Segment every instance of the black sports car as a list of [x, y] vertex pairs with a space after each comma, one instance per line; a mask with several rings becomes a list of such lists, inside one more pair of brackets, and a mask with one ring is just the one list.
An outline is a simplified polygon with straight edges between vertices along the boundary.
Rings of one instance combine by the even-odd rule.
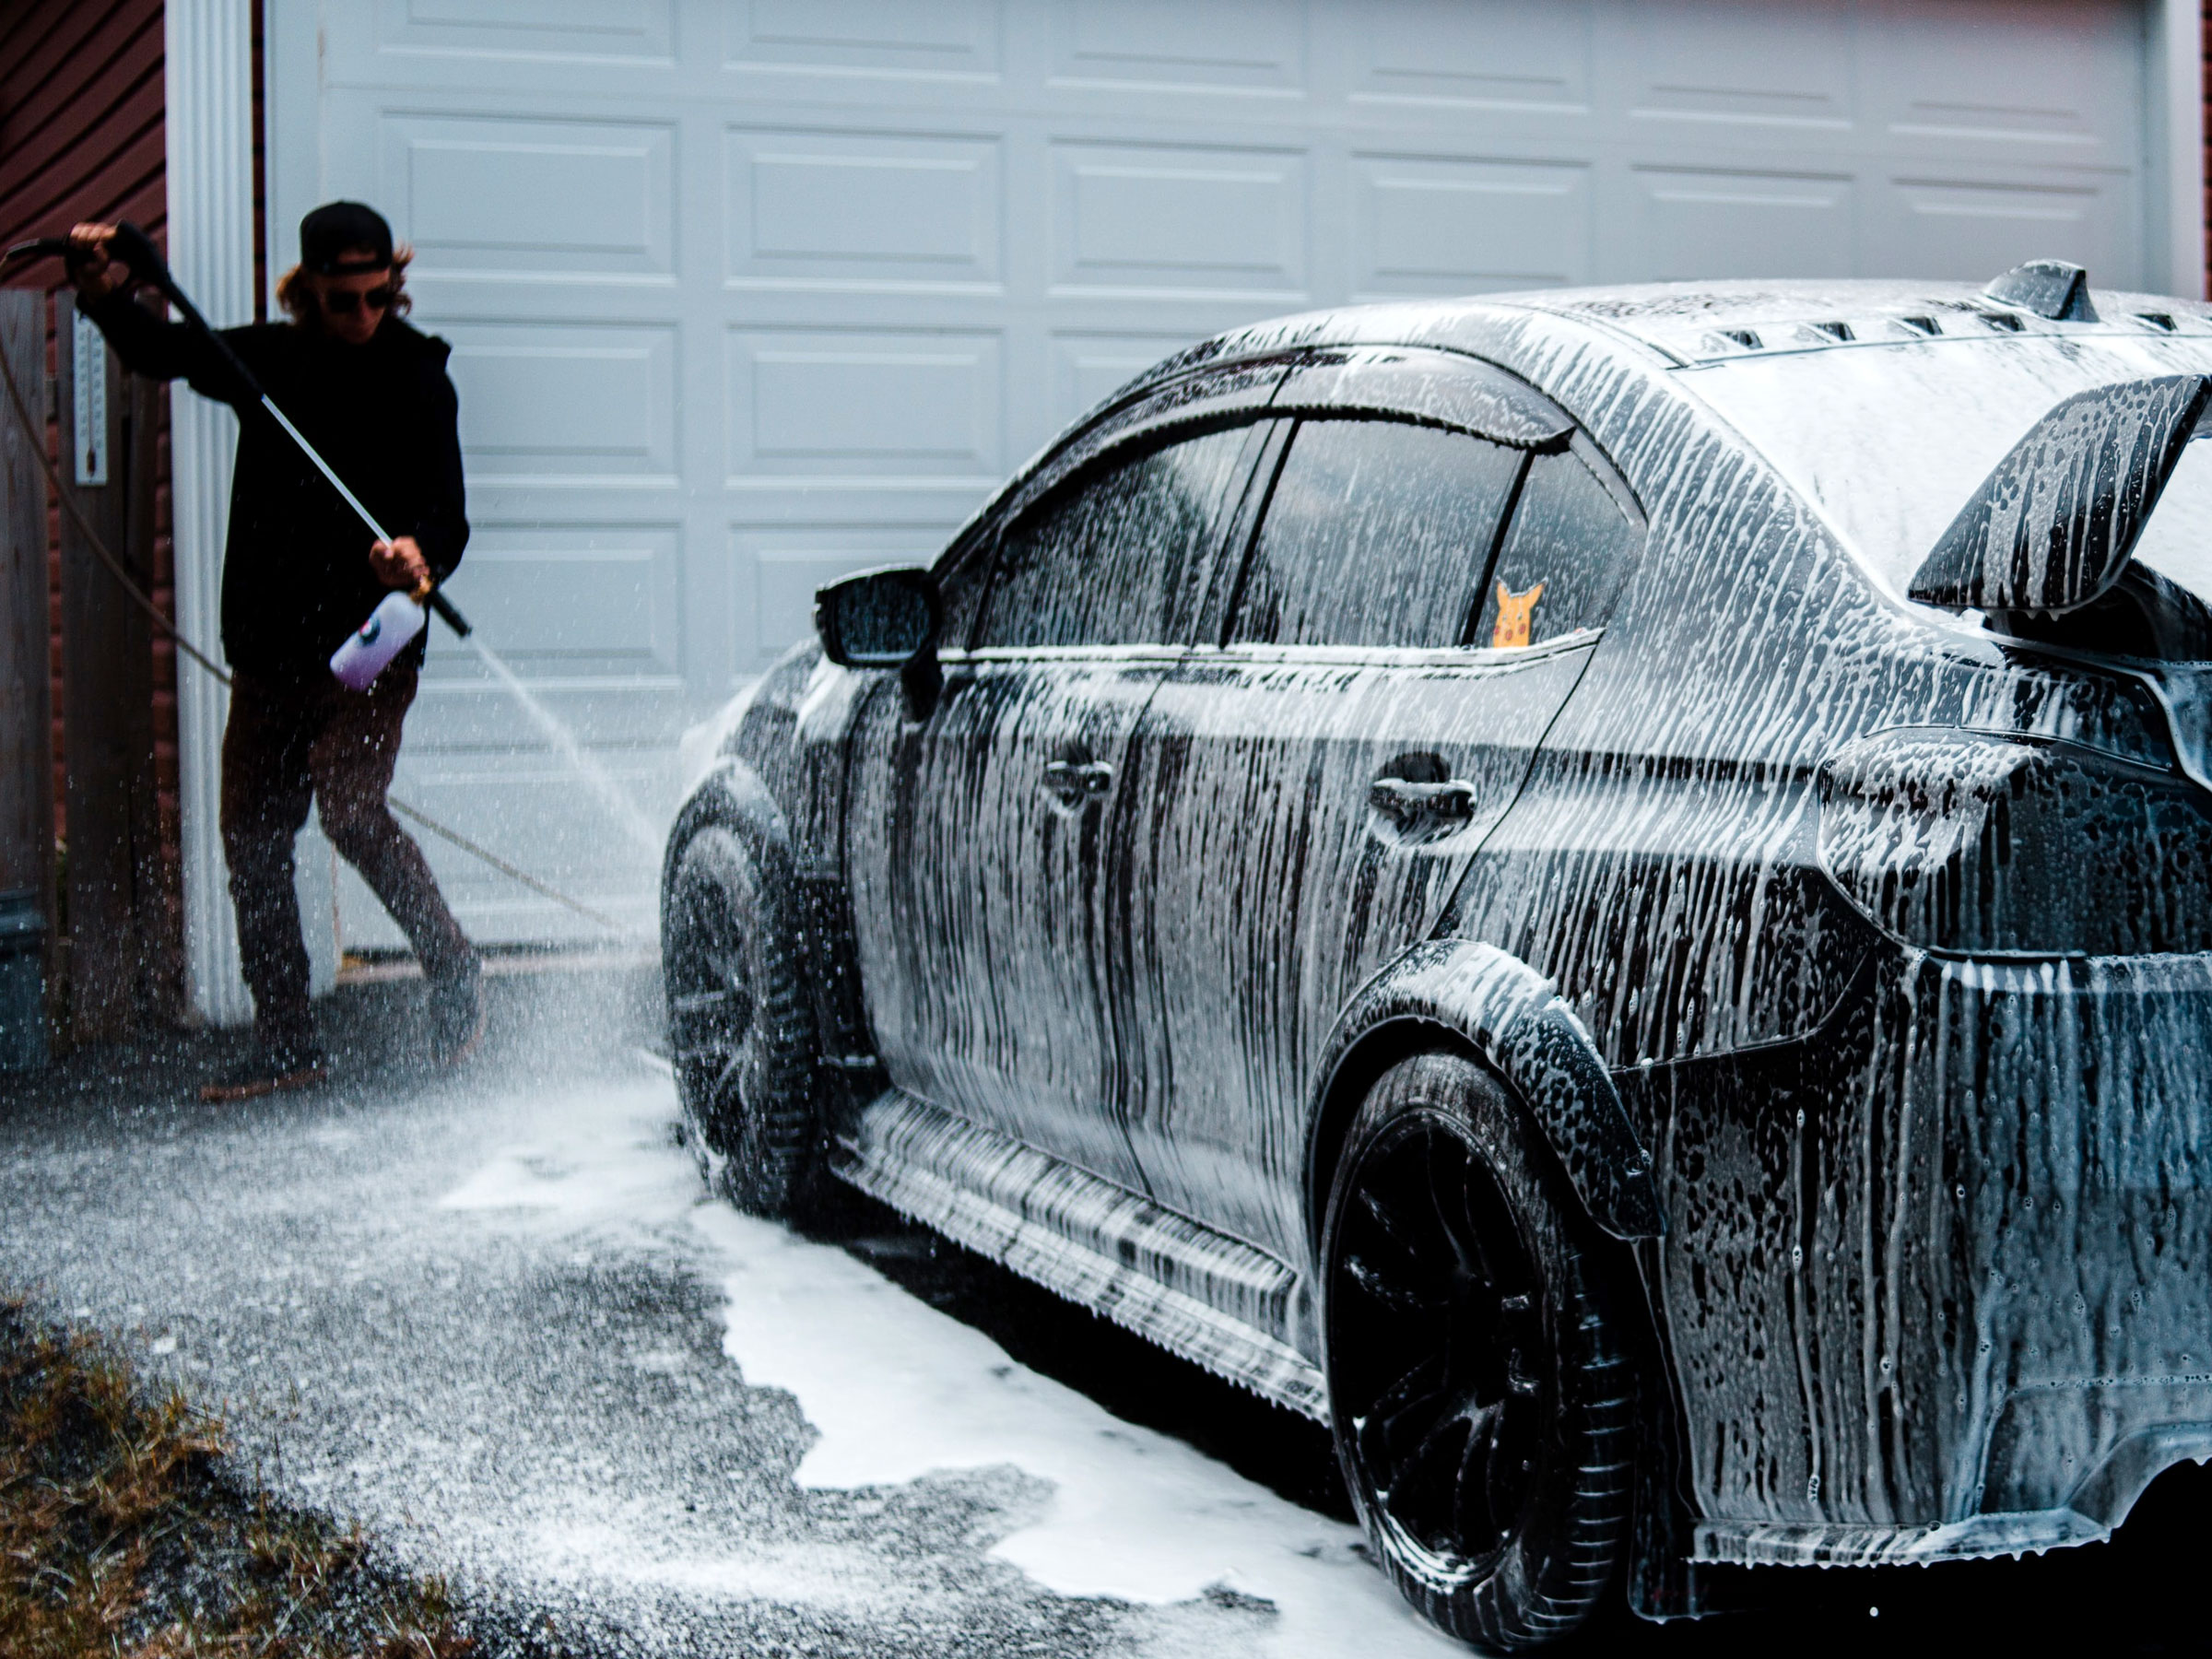
[[680, 813], [665, 856], [664, 935], [673, 1041], [694, 1143], [719, 1190], [750, 1211], [787, 1214], [831, 1174], [1273, 1400], [1328, 1422], [1379, 1559], [1435, 1622], [1471, 1640], [1525, 1646], [1569, 1631], [1608, 1593], [1655, 1618], [1700, 1611], [1703, 1564], [1932, 1562], [2100, 1539], [2166, 1466], [2212, 1451], [2212, 446], [2189, 447], [2212, 400], [2212, 309], [2088, 288], [2077, 268], [2046, 262], [1973, 288], [1874, 283], [1676, 286], [1364, 307], [1260, 324], [1193, 347], [1135, 381], [1025, 467], [928, 569], [879, 570], [823, 590], [818, 631], [752, 689], [718, 764]]

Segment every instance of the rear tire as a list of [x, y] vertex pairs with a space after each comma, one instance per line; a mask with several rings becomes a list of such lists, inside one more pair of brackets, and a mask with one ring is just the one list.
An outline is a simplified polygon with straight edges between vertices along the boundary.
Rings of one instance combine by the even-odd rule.
[[1398, 1064], [1380, 1078], [1350, 1128], [1331, 1193], [1323, 1241], [1328, 1386], [1339, 1460], [1372, 1547], [1399, 1590], [1441, 1629], [1464, 1640], [1506, 1650], [1533, 1648], [1568, 1636], [1599, 1606], [1616, 1581], [1630, 1519], [1634, 1389], [1625, 1334], [1612, 1309], [1597, 1237], [1518, 1105], [1487, 1069], [1456, 1054], [1422, 1054]]
[[709, 826], [685, 846], [671, 884], [662, 940], [671, 1047], [688, 1141], [710, 1187], [743, 1211], [770, 1218], [787, 1218], [804, 1207], [817, 1160], [816, 1037], [806, 1002], [797, 933], [785, 905], [763, 880], [759, 863], [731, 830]]

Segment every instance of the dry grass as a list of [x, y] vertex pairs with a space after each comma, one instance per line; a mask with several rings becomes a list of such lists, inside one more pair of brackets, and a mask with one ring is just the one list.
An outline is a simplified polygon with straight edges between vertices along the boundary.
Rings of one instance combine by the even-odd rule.
[[224, 1443], [220, 1421], [196, 1411], [175, 1388], [157, 1397], [141, 1391], [125, 1362], [92, 1337], [47, 1329], [27, 1316], [19, 1303], [0, 1301], [0, 1654], [8, 1659], [462, 1659], [473, 1644], [456, 1632], [442, 1584], [403, 1580], [366, 1560], [362, 1538], [230, 1486], [212, 1466]]

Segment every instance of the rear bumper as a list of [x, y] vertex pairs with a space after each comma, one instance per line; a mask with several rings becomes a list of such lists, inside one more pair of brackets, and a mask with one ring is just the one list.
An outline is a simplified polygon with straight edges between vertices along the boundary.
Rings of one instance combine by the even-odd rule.
[[[1790, 1166], [1772, 1184], [1779, 1259], [1762, 1305], [1781, 1325], [1754, 1355], [1760, 1397], [1735, 1406], [1750, 1422], [1695, 1423], [1696, 1365], [1684, 1369], [1693, 1448], [1701, 1431], [1721, 1454], [1691, 1473], [1704, 1510], [1695, 1550], [1700, 1560], [1829, 1564], [1971, 1558], [2088, 1542], [2109, 1535], [2155, 1476], [2180, 1460], [2212, 1458], [2212, 956], [2023, 962], [1947, 962], [1900, 952], [1877, 966], [1870, 994], [1800, 1056], [1779, 1087], [1746, 1090], [1742, 1108], [1794, 1113], [1765, 1144]], [[1771, 1453], [1763, 1465], [1726, 1465], [1731, 1440]]]

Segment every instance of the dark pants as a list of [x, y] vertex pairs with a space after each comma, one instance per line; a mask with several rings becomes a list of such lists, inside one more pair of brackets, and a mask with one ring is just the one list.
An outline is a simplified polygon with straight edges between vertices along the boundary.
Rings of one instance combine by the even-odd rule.
[[306, 1046], [313, 1041], [307, 959], [294, 883], [294, 843], [314, 800], [325, 836], [360, 874], [406, 935], [427, 975], [434, 980], [467, 971], [475, 954], [442, 899], [421, 851], [395, 821], [385, 801], [400, 747], [404, 717], [416, 694], [418, 675], [412, 665], [401, 661], [387, 667], [366, 692], [350, 691], [327, 676], [301, 684], [264, 680], [243, 674], [236, 676], [222, 754], [221, 825], [246, 981], [253, 995], [257, 1037], [272, 1046]]

